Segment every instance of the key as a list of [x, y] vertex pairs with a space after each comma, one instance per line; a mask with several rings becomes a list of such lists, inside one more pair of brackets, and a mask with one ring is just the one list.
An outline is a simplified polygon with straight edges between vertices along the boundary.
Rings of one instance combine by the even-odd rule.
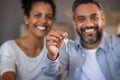
[[67, 50], [67, 48], [68, 38], [64, 38], [65, 50], [66, 52]]

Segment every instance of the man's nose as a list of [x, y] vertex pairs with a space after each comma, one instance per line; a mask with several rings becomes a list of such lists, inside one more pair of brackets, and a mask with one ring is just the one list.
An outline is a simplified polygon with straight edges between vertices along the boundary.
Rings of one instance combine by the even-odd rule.
[[93, 26], [93, 22], [90, 18], [86, 18], [85, 22], [85, 26]]

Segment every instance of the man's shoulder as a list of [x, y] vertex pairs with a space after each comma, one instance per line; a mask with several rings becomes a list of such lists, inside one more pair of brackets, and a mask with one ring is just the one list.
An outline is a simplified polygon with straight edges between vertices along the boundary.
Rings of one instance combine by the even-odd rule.
[[110, 36], [110, 40], [112, 44], [120, 44], [120, 38], [114, 35], [110, 35], [109, 38]]
[[69, 39], [68, 42], [69, 44], [73, 44], [75, 42], [73, 40]]
[[116, 37], [118, 36], [110, 35], [109, 38], [110, 36], [110, 41], [112, 48], [113, 49], [118, 52], [120, 53], [120, 38]]
[[76, 40], [73, 40], [69, 39], [68, 43], [69, 44], [67, 45], [72, 47], [76, 45], [76, 43], [77, 45]]

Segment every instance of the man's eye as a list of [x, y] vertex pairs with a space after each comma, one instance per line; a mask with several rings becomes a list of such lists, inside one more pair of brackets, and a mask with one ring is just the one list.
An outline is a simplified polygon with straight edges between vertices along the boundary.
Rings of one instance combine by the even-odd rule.
[[96, 21], [100, 18], [96, 16], [92, 16], [91, 19], [91, 20]]
[[84, 17], [80, 17], [77, 19], [79, 22], [82, 22], [86, 19]]

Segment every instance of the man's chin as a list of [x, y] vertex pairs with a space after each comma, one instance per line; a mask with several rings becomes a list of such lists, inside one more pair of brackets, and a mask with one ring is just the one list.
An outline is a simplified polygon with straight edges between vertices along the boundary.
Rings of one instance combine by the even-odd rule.
[[83, 41], [89, 44], [93, 44], [98, 40], [94, 39], [90, 40], [92, 39], [88, 40]]
[[86, 43], [90, 44], [94, 44], [97, 40], [97, 38], [89, 38], [89, 39], [81, 36], [81, 40]]

